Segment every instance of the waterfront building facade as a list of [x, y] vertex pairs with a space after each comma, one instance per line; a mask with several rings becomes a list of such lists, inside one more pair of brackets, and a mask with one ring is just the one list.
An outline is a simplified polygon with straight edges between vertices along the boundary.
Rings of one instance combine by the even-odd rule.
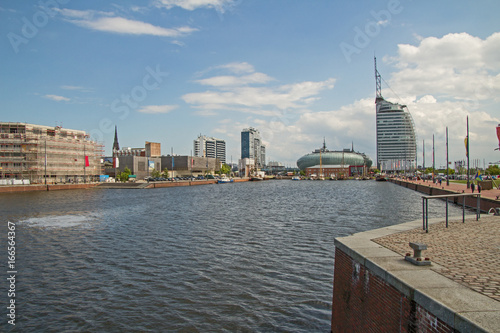
[[241, 160], [246, 158], [255, 160], [255, 167], [259, 169], [265, 167], [266, 155], [266, 148], [261, 139], [260, 132], [256, 129], [251, 127], [242, 130], [241, 135]]
[[55, 127], [22, 123], [0, 122], [0, 178], [21, 179], [29, 180], [30, 183], [73, 183], [97, 181], [102, 172], [101, 161], [103, 154], [103, 145], [89, 139], [89, 135], [85, 131], [62, 128], [60, 125]]
[[254, 173], [255, 169], [255, 160], [251, 158], [243, 158], [238, 161], [238, 168], [239, 176], [242, 177], [248, 177], [252, 175]]
[[119, 155], [114, 158], [118, 159], [118, 166], [109, 171], [110, 173], [109, 175], [114, 177], [116, 172], [116, 174], [123, 172], [127, 168], [131, 171], [131, 175], [135, 175], [137, 180], [146, 178], [151, 175], [154, 170], [161, 171], [162, 167], [161, 158], [159, 157], [149, 157], [142, 155]]
[[221, 163], [226, 163], [226, 144], [224, 140], [219, 139], [200, 135], [197, 139], [194, 140], [193, 146], [194, 156], [198, 157], [202, 157], [215, 158], [219, 159]]
[[166, 156], [161, 156], [161, 164], [163, 168], [167, 168], [169, 172], [169, 177], [182, 176], [196, 176], [209, 174], [213, 174], [220, 170], [221, 163], [219, 159], [215, 158], [206, 157], [188, 156], [181, 156], [179, 155], [175, 156], [170, 155]]
[[353, 151], [355, 147], [344, 149], [341, 151], [331, 151], [326, 148], [326, 144], [323, 142], [323, 147], [315, 150], [311, 153], [303, 156], [297, 160], [297, 165], [299, 169], [305, 171], [309, 168], [314, 168], [321, 165], [329, 165], [338, 166], [344, 170], [346, 166], [349, 172], [345, 172], [344, 175], [366, 175], [373, 162], [366, 154]]
[[306, 177], [315, 178], [322, 177], [339, 179], [352, 176], [352, 168], [348, 165], [314, 165], [316, 166], [306, 167], [305, 172]]
[[382, 171], [387, 171], [391, 172], [398, 171], [408, 171], [416, 168], [417, 158], [417, 151], [415, 126], [411, 115], [406, 105], [402, 105], [397, 103], [392, 103], [384, 99], [381, 94], [381, 77], [376, 68], [376, 61], [375, 63], [375, 73], [377, 86], [376, 93], [376, 136], [377, 158], [377, 168]]

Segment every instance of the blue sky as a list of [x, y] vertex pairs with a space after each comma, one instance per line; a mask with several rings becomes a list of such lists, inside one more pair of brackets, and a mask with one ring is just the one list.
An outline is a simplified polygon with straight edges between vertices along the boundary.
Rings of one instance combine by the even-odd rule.
[[391, 101], [407, 104], [416, 124], [420, 165], [422, 158], [422, 140], [426, 143], [426, 166], [432, 163], [432, 134], [436, 143], [436, 166], [445, 165], [444, 139], [445, 127], [449, 126], [450, 162], [465, 158], [463, 139], [466, 134], [466, 116], [470, 118], [471, 158], [487, 163], [500, 160], [495, 128], [500, 122], [500, 1], [390, 1], [198, 0], [103, 1], [49, 0], [37, 2], [2, 0], [0, 4], [0, 113], [2, 121], [23, 122], [85, 130], [105, 144], [106, 154], [110, 154], [116, 124], [121, 147], [142, 147], [145, 141], [161, 142], [163, 153], [190, 154], [194, 139], [200, 134], [226, 139], [228, 160], [236, 162], [240, 155], [240, 131], [249, 126], [259, 129], [267, 146], [267, 159], [293, 166], [298, 158], [321, 146], [324, 137], [330, 150], [352, 147], [376, 159], [373, 55], [377, 56], [378, 69], [383, 78], [383, 96]]

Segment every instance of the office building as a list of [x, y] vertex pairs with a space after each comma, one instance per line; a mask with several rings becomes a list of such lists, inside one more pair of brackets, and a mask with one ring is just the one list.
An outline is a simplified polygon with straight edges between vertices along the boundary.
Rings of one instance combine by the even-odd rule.
[[194, 156], [199, 157], [217, 158], [222, 163], [226, 163], [226, 144], [224, 140], [214, 138], [200, 135], [194, 142], [193, 146]]
[[256, 129], [251, 127], [242, 130], [241, 135], [241, 160], [246, 158], [254, 160], [256, 169], [259, 169], [265, 167], [266, 153], [266, 148], [262, 141], [259, 131]]

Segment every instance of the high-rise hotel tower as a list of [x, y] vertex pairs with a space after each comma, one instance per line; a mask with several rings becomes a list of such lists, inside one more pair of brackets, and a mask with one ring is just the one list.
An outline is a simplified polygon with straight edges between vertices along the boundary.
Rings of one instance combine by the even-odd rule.
[[397, 103], [392, 103], [384, 99], [381, 94], [381, 77], [377, 69], [375, 60], [376, 94], [376, 134], [377, 156], [377, 168], [382, 171], [408, 171], [416, 169], [416, 156], [417, 152], [415, 126], [411, 115], [406, 105], [402, 105]]

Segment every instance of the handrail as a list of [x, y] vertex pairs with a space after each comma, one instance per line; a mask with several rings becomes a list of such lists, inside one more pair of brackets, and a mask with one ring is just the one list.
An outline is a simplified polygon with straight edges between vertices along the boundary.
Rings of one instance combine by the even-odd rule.
[[477, 197], [476, 218], [476, 222], [480, 217], [480, 200], [481, 196], [480, 193], [463, 193], [459, 194], [450, 194], [442, 195], [426, 196], [422, 196], [422, 202], [423, 224], [423, 229], [427, 233], [429, 232], [428, 227], [428, 199], [441, 199], [446, 198], [446, 226], [448, 229], [448, 198], [453, 197], [463, 197], [462, 208], [463, 209], [462, 216], [463, 223], [465, 223], [465, 197]]

